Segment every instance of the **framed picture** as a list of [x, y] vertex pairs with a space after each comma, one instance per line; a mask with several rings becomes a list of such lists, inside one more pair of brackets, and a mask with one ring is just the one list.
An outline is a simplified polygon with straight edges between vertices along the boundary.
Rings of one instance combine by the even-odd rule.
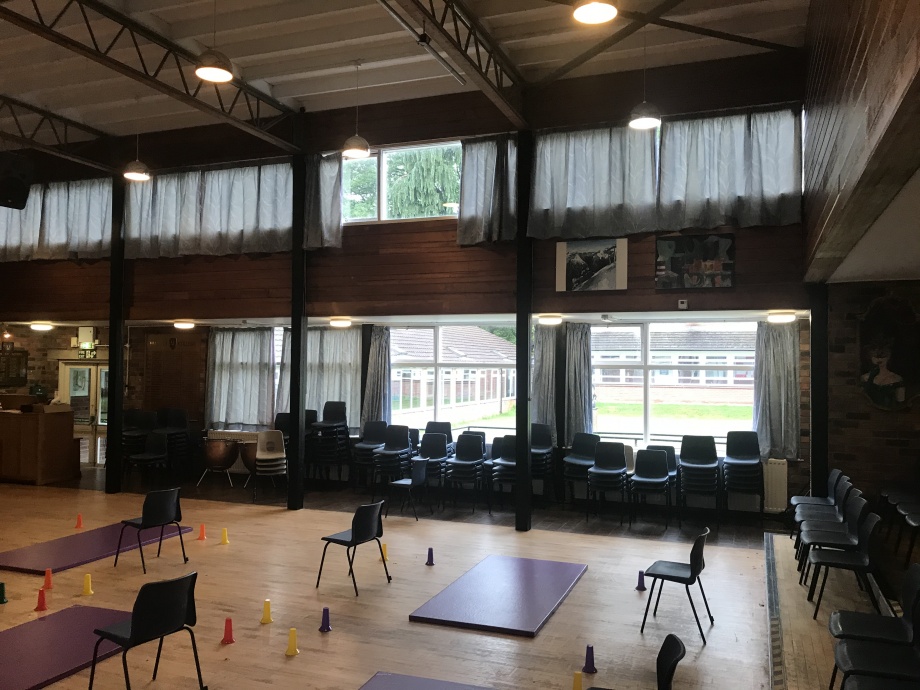
[[734, 236], [730, 234], [718, 234], [661, 238], [657, 239], [656, 266], [656, 289], [728, 288], [733, 286], [734, 256]]
[[623, 290], [627, 288], [627, 265], [628, 241], [625, 237], [619, 239], [589, 240], [557, 243], [556, 264], [556, 291], [594, 291]]
[[14, 351], [14, 342], [10, 341], [5, 341], [0, 344], [0, 351], [9, 352]]

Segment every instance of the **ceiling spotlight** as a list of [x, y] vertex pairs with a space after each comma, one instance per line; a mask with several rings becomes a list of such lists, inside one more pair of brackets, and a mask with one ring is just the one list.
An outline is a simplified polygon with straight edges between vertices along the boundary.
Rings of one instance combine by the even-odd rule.
[[12, 334], [9, 331], [6, 326], [3, 326], [2, 338], [4, 339], [8, 339], [12, 338]]
[[125, 168], [123, 174], [124, 178], [130, 181], [140, 182], [149, 181], [151, 177], [149, 169], [144, 163], [138, 160], [136, 160], [129, 163]]
[[360, 65], [360, 61], [355, 61], [355, 134], [347, 139], [342, 148], [342, 156], [349, 159], [361, 159], [370, 157], [370, 148], [367, 140], [362, 137], [358, 134], [359, 113], [358, 92], [359, 87], [358, 76]]
[[34, 331], [45, 332], [49, 331], [53, 329], [53, 325], [49, 323], [45, 322], [35, 322], [30, 324], [30, 328]]
[[550, 326], [556, 326], [561, 324], [563, 320], [562, 316], [558, 314], [540, 314], [537, 320], [539, 325]]
[[587, 24], [600, 24], [608, 22], [614, 19], [617, 14], [617, 10], [612, 2], [599, 0], [579, 0], [574, 6], [573, 16], [576, 21]]
[[767, 314], [767, 322], [777, 324], [791, 323], [795, 321], [797, 317], [795, 311], [787, 310], [782, 311], [772, 311]]
[[229, 58], [223, 53], [214, 49], [208, 49], [199, 56], [196, 66], [195, 73], [202, 80], [214, 83], [225, 83], [230, 82], [233, 78], [233, 67]]
[[345, 317], [334, 317], [329, 320], [329, 325], [334, 328], [348, 328], [352, 325], [352, 321]]
[[176, 329], [185, 330], [190, 330], [195, 327], [195, 323], [190, 321], [177, 321], [173, 324]]

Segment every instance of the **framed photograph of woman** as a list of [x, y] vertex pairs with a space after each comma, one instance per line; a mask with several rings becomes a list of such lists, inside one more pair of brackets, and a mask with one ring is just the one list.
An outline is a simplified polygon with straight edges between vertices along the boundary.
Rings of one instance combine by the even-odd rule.
[[860, 368], [859, 385], [874, 406], [887, 410], [899, 410], [908, 407], [911, 400], [920, 393], [920, 368], [914, 355], [920, 345], [920, 326], [912, 305], [902, 298], [890, 296], [877, 299], [871, 304], [860, 325]]

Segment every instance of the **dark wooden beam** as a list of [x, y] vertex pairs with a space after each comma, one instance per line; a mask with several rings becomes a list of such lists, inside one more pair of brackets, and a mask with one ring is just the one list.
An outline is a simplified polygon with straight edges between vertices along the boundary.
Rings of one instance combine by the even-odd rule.
[[121, 491], [123, 474], [122, 439], [125, 383], [125, 294], [124, 290], [125, 252], [123, 229], [126, 189], [125, 179], [120, 174], [112, 177], [110, 278], [109, 311], [109, 362], [108, 411], [105, 480], [105, 493], [117, 493]]
[[516, 180], [517, 184], [517, 260], [516, 283], [516, 422], [515, 527], [518, 532], [531, 530], [533, 495], [531, 457], [531, 417], [530, 412], [532, 336], [533, 268], [534, 252], [532, 239], [527, 236], [527, 210], [530, 206], [530, 182], [533, 165], [534, 139], [531, 130], [518, 131]]
[[670, 11], [684, 0], [665, 0], [643, 16], [642, 20], [636, 20], [614, 32], [611, 36], [601, 41], [541, 79], [536, 85], [542, 87], [555, 81], [637, 32], [653, 20]]

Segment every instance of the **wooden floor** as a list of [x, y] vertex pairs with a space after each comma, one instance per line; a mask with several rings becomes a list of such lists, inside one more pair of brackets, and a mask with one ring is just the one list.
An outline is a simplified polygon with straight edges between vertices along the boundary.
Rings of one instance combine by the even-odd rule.
[[[110, 559], [56, 574], [50, 611], [82, 603], [129, 610], [140, 584], [197, 570], [198, 637], [205, 682], [213, 690], [273, 688], [357, 689], [379, 670], [478, 684], [499, 690], [571, 688], [573, 672], [581, 669], [586, 644], [594, 644], [598, 675], [585, 684], [628, 690], [655, 688], [654, 659], [665, 635], [673, 631], [685, 641], [688, 651], [675, 676], [674, 688], [738, 690], [769, 687], [763, 549], [708, 545], [704, 580], [716, 624], [704, 626], [709, 644], [702, 646], [682, 587], [666, 586], [657, 619], [650, 619], [644, 635], [638, 634], [646, 596], [634, 591], [637, 573], [657, 559], [688, 560], [689, 543], [535, 530], [521, 534], [509, 528], [389, 516], [384, 525], [393, 582], [388, 585], [375, 549], [359, 548], [355, 568], [361, 595], [354, 597], [342, 548], [330, 547], [320, 590], [314, 588], [322, 545], [319, 537], [348, 527], [349, 517], [337, 511], [287, 511], [279, 507], [183, 500], [184, 524], [207, 524], [208, 541], [187, 541], [190, 564], [182, 564], [177, 539], [165, 542], [161, 559], [148, 558], [148, 576], [142, 574], [137, 552], [127, 552], [115, 570]], [[589, 570], [535, 640], [409, 623], [408, 614], [490, 553], [588, 563]], [[81, 512], [87, 529], [139, 514], [141, 497], [131, 494], [107, 495], [97, 491], [0, 485], [0, 551], [73, 533], [74, 516]], [[155, 644], [128, 653], [134, 688], [197, 688], [188, 640], [178, 635], [166, 643], [157, 682], [150, 682]], [[0, 630], [31, 620], [41, 577], [0, 571], [10, 603], [0, 607]], [[95, 684], [101, 690], [125, 687], [117, 657], [101, 664]], [[289, 659], [284, 654], [289, 628], [297, 627], [300, 655]], [[88, 687], [87, 670], [52, 686], [60, 689]], [[233, 617], [236, 645], [220, 646], [226, 616]], [[317, 631], [323, 606], [330, 607], [333, 631], [325, 635]], [[274, 624], [259, 624], [264, 598], [271, 598]], [[80, 596], [84, 573], [92, 573], [95, 596]], [[428, 547], [434, 547], [436, 567], [424, 566]], [[229, 528], [230, 546], [218, 545], [222, 527]], [[703, 610], [697, 587], [694, 591], [699, 610]]]

